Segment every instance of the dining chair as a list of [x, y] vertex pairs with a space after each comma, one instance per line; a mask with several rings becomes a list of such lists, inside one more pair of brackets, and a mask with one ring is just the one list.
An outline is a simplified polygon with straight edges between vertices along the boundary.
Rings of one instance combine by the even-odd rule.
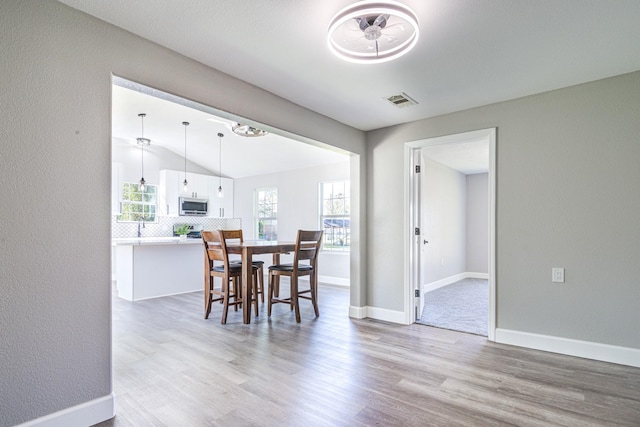
[[[268, 304], [268, 315], [270, 318], [272, 311], [272, 305], [275, 303], [285, 303], [290, 305], [291, 310], [295, 311], [296, 322], [300, 323], [300, 317], [299, 298], [311, 300], [316, 317], [320, 316], [317, 299], [317, 259], [320, 248], [323, 231], [298, 230], [292, 263], [273, 265], [269, 267]], [[290, 290], [289, 297], [278, 297], [274, 296], [274, 289], [280, 276], [287, 276], [290, 280]], [[299, 284], [299, 277], [309, 276], [309, 288], [301, 290]]]
[[[204, 294], [205, 296], [205, 319], [208, 319], [214, 301], [220, 301], [223, 305], [223, 310], [221, 323], [226, 325], [229, 305], [233, 305], [236, 311], [243, 302], [240, 285], [242, 273], [242, 265], [239, 263], [231, 263], [227, 252], [226, 243], [222, 235], [222, 231], [202, 231], [201, 236], [204, 244], [205, 278]], [[215, 283], [215, 277], [221, 278], [221, 284], [220, 288], [216, 288]], [[257, 267], [253, 268], [252, 282], [255, 282], [257, 273]], [[255, 303], [255, 314], [258, 315], [257, 309], [259, 309]]]
[[[258, 269], [257, 274], [258, 281], [255, 285], [254, 290], [254, 295], [260, 295], [262, 304], [265, 300], [264, 293], [264, 261], [260, 260], [252, 260], [252, 266]], [[243, 242], [243, 232], [241, 228], [236, 230], [223, 230], [224, 234], [224, 238], [227, 243], [232, 242]], [[235, 263], [241, 263], [241, 260], [236, 260], [229, 261]]]

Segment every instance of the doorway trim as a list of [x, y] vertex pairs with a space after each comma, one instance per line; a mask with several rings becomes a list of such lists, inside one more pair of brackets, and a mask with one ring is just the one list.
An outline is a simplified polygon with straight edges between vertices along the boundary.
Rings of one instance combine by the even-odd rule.
[[489, 233], [488, 273], [489, 277], [489, 295], [488, 340], [495, 341], [497, 318], [496, 291], [496, 200], [496, 127], [473, 131], [405, 142], [404, 156], [405, 196], [405, 213], [404, 217], [405, 245], [404, 269], [405, 273], [405, 323], [410, 324], [416, 321], [414, 312], [416, 303], [415, 290], [420, 289], [419, 276], [419, 265], [420, 235], [415, 235], [414, 231], [419, 225], [419, 205], [418, 201], [419, 177], [415, 172], [415, 166], [420, 164], [420, 152], [422, 148], [438, 145], [457, 143], [475, 140], [487, 139], [489, 144], [489, 169], [488, 173], [489, 221], [488, 227]]

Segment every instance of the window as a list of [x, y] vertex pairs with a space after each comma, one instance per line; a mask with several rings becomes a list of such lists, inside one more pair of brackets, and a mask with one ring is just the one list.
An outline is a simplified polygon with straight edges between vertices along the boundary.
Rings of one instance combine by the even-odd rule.
[[267, 188], [263, 189], [257, 189], [255, 192], [255, 208], [256, 238], [260, 240], [277, 240], [277, 188]]
[[350, 181], [341, 181], [337, 182], [320, 183], [320, 188], [321, 206], [320, 219], [321, 225], [324, 231], [323, 242], [323, 247], [325, 250], [344, 251], [349, 251], [350, 247]]
[[144, 191], [141, 191], [138, 183], [124, 183], [122, 190], [122, 213], [117, 217], [118, 222], [136, 222], [141, 220], [148, 222], [156, 222], [157, 192], [157, 187], [153, 185], [145, 185]]

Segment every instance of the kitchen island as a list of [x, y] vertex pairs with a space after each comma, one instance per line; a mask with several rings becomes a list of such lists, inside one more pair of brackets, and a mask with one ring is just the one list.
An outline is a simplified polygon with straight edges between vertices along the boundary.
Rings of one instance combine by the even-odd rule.
[[177, 237], [112, 238], [115, 251], [116, 273], [116, 285], [118, 297], [131, 301], [135, 301], [158, 297], [203, 290], [203, 244], [201, 239], [193, 238], [183, 240]]

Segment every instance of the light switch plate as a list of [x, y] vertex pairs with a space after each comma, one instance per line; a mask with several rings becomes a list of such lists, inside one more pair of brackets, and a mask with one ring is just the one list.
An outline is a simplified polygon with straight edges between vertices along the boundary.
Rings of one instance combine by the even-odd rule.
[[552, 268], [552, 282], [559, 283], [564, 283], [564, 268]]

